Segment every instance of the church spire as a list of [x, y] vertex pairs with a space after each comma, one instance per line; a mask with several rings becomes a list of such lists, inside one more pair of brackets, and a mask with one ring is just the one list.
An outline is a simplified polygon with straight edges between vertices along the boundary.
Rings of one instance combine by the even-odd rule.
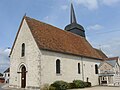
[[75, 15], [74, 8], [72, 2], [71, 3], [71, 25], [73, 23], [77, 23]]
[[73, 4], [71, 0], [71, 6], [70, 10], [71, 8], [70, 12], [71, 10], [70, 15], [70, 24], [65, 27], [65, 30], [70, 32], [76, 34], [85, 38], [85, 31], [83, 27], [82, 25], [81, 27], [81, 25], [77, 23], [75, 14]]

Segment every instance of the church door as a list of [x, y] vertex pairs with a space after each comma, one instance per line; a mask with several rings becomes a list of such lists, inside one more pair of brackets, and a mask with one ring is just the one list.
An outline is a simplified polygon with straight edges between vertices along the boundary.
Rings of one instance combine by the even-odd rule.
[[21, 69], [22, 73], [21, 71], [21, 88], [25, 88], [26, 86], [26, 69], [24, 65]]

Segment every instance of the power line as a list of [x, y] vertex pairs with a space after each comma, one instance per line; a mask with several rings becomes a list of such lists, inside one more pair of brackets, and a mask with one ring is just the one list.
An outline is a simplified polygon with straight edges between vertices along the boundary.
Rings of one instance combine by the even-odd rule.
[[103, 32], [92, 34], [87, 34], [87, 36], [93, 36], [97, 34], [99, 34], [99, 35], [108, 33], [115, 32], [119, 32], [120, 30], [120, 28], [116, 28], [118, 29], [110, 30], [112, 31]]
[[114, 43], [112, 42], [117, 42], [115, 41], [111, 42], [107, 42], [103, 43], [93, 44], [92, 45], [101, 47], [100, 46], [110, 45], [115, 46], [116, 45], [120, 45], [120, 43]]

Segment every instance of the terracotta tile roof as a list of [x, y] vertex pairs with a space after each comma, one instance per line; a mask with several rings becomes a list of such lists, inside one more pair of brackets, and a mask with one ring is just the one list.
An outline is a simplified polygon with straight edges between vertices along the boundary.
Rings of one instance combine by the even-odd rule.
[[105, 53], [101, 50], [94, 48], [103, 59], [108, 58]]
[[39, 48], [42, 49], [50, 50], [59, 52], [71, 54], [76, 55], [87, 57], [98, 59], [102, 59], [102, 58], [96, 51], [89, 43], [86, 39], [80, 36], [74, 34], [70, 32], [62, 30], [58, 28], [45, 23], [39, 21], [29, 17], [24, 16], [26, 17], [24, 17], [29, 27], [36, 42]]

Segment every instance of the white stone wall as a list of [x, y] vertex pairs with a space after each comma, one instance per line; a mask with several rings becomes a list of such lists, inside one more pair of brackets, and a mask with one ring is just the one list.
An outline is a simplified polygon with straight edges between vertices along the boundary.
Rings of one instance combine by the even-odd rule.
[[[24, 64], [28, 72], [26, 74], [26, 86], [29, 87], [27, 86], [33, 87], [31, 86], [39, 87], [39, 84], [38, 79], [39, 81], [38, 77], [39, 79], [38, 72], [38, 62], [39, 58], [38, 55], [40, 52], [34, 39], [31, 33], [25, 20], [24, 20], [20, 30], [19, 34], [15, 43], [15, 45], [13, 49], [12, 53], [10, 57], [10, 85], [12, 86], [21, 87], [21, 74], [16, 72], [20, 72], [21, 71], [20, 68], [21, 65]], [[25, 43], [25, 56], [23, 57], [21, 57], [21, 49], [22, 43]]]
[[102, 61], [98, 60], [90, 59], [86, 58], [83, 58], [83, 62], [84, 72], [84, 81], [87, 81], [87, 76], [89, 78], [88, 82], [89, 80], [92, 84], [92, 86], [99, 85], [98, 76], [98, 74], [95, 74], [95, 64], [100, 65], [98, 64]]
[[[98, 60], [83, 58], [76, 56], [64, 54], [53, 52], [49, 51], [41, 50], [42, 54], [42, 58], [41, 56], [42, 62], [42, 73], [41, 78], [42, 84], [48, 83], [50, 84], [57, 80], [63, 80], [68, 82], [72, 82], [74, 80], [82, 80], [86, 81], [88, 76], [90, 82], [92, 82], [93, 87], [94, 85], [98, 85], [98, 74], [95, 74], [95, 64], [97, 64], [101, 61]], [[56, 60], [59, 59], [60, 59], [61, 63], [61, 74], [57, 75], [56, 72]], [[78, 74], [78, 63], [80, 63], [80, 66], [81, 74]], [[83, 65], [83, 73], [82, 70], [82, 63]]]

